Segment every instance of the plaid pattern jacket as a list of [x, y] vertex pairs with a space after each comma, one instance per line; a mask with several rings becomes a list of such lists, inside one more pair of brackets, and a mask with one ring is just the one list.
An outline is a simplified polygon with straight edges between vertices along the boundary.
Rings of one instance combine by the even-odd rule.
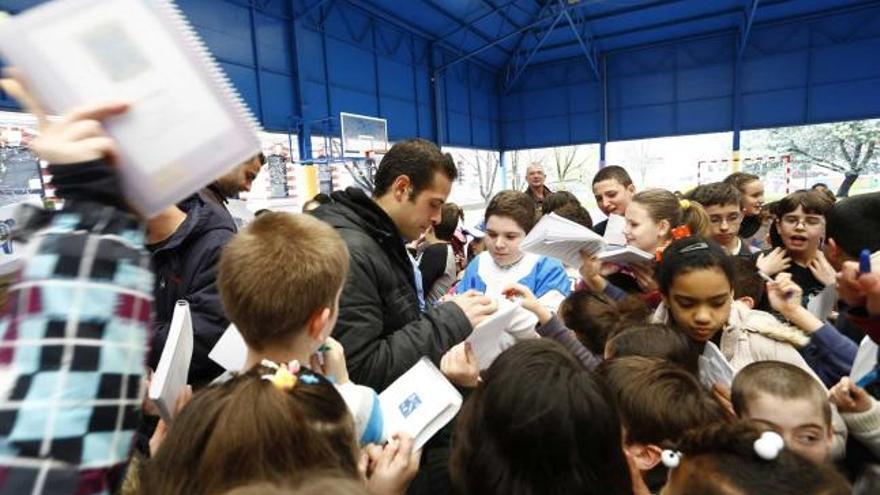
[[30, 237], [24, 264], [10, 287], [7, 306], [0, 319], [0, 494], [73, 494], [80, 495], [112, 493], [118, 485], [128, 458], [140, 406], [151, 309], [153, 281], [140, 222], [107, 202], [68, 201], [63, 211], [53, 212], [32, 209], [21, 224]]

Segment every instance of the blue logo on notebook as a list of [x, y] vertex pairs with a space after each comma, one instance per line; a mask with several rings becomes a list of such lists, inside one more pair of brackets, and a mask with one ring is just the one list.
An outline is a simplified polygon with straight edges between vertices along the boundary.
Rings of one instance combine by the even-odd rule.
[[399, 406], [400, 411], [405, 418], [412, 414], [421, 404], [422, 402], [418, 395], [415, 393], [413, 393], [402, 402]]
[[5, 254], [13, 254], [12, 235], [12, 229], [15, 225], [15, 220], [10, 218], [0, 222], [0, 247]]

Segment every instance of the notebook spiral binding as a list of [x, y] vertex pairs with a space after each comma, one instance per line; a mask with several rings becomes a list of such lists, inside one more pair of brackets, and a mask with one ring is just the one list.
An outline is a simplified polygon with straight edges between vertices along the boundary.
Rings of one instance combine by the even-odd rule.
[[153, 0], [152, 2], [160, 12], [166, 15], [175, 26], [183, 35], [189, 46], [206, 67], [222, 92], [233, 104], [239, 117], [249, 126], [255, 134], [261, 131], [262, 127], [227, 75], [219, 65], [213, 55], [180, 8], [173, 0]]

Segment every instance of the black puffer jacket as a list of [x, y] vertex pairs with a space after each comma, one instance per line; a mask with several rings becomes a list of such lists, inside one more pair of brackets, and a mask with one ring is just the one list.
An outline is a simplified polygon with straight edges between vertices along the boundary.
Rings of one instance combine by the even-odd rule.
[[470, 334], [472, 327], [462, 310], [455, 303], [445, 303], [422, 313], [419, 308], [412, 264], [406, 253], [403, 239], [389, 216], [360, 189], [351, 188], [332, 194], [334, 203], [322, 206], [312, 214], [336, 228], [345, 241], [350, 252], [350, 270], [341, 296], [338, 320], [333, 334], [344, 347], [350, 376], [353, 382], [383, 390], [425, 355], [438, 365], [443, 354]]
[[148, 365], [155, 369], [162, 352], [172, 318], [176, 301], [183, 299], [189, 303], [194, 334], [194, 350], [189, 375], [189, 384], [202, 385], [222, 374], [223, 369], [208, 358], [208, 354], [230, 323], [224, 313], [217, 285], [217, 269], [222, 249], [235, 233], [235, 226], [229, 214], [216, 204], [206, 202], [197, 193], [177, 205], [188, 215], [186, 219], [172, 236], [161, 244], [151, 246], [153, 267], [156, 274], [155, 307], [155, 319]]

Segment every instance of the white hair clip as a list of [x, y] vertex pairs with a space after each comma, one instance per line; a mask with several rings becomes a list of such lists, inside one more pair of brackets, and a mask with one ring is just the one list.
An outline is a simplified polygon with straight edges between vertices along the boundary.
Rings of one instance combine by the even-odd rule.
[[663, 450], [661, 454], [661, 459], [664, 466], [670, 469], [673, 469], [679, 466], [682, 454], [678, 451], [668, 450]]
[[754, 443], [754, 449], [756, 454], [761, 458], [765, 460], [773, 460], [777, 458], [780, 452], [784, 447], [784, 440], [778, 433], [771, 431], [765, 431]]

